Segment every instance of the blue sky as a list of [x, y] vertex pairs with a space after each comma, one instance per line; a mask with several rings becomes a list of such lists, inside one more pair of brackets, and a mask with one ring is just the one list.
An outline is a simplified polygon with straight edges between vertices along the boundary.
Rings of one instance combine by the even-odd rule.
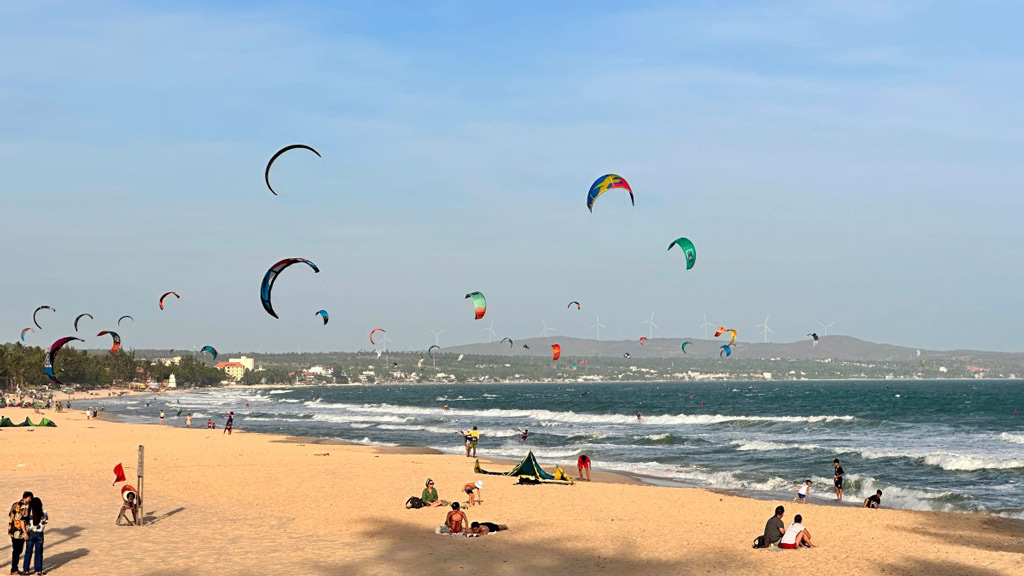
[[[1020, 350], [1024, 176], [1024, 61], [1016, 27], [1024, 8], [1012, 2], [859, 2], [595, 2], [221, 3], [10, 3], [0, 6], [0, 172], [3, 176], [0, 237], [9, 248], [0, 297], [2, 337], [14, 341], [37, 305], [50, 304], [58, 311], [31, 340], [40, 345], [72, 332], [73, 316], [88, 311], [98, 318], [82, 332], [107, 329], [124, 313], [139, 321], [121, 330], [127, 348], [213, 346], [223, 350], [367, 349], [370, 328], [387, 327], [397, 349], [423, 349], [442, 328], [442, 345], [484, 340], [491, 319], [499, 336], [536, 336], [544, 319], [562, 334], [583, 337], [600, 313], [604, 338], [637, 338], [653, 309], [662, 336], [697, 336], [703, 315], [753, 341], [767, 313], [778, 341], [796, 340], [823, 322], [837, 321], [831, 332], [920, 347]], [[259, 281], [272, 262], [295, 256], [310, 258], [323, 272], [291, 268], [275, 287], [276, 321], [259, 306]], [[606, 193], [591, 215], [584, 204], [590, 182], [609, 171], [625, 176], [637, 194], [634, 208], [624, 194]], [[315, 146], [324, 158], [297, 150], [282, 157], [272, 173], [277, 198], [263, 184], [263, 166], [276, 149], [297, 141]], [[697, 244], [698, 266], [685, 272], [682, 255], [664, 248], [679, 235]], [[491, 304], [485, 321], [474, 321], [464, 294], [483, 291]], [[168, 289], [183, 295], [161, 313], [155, 300]], [[327, 328], [313, 314], [323, 307], [332, 315]], [[568, 300], [582, 301], [583, 311], [566, 311]]]

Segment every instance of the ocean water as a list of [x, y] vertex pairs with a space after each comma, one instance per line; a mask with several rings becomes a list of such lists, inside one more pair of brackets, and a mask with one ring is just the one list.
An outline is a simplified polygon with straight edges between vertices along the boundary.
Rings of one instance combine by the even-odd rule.
[[[517, 459], [531, 449], [550, 471], [556, 463], [575, 474], [575, 457], [586, 452], [596, 468], [640, 474], [657, 483], [718, 489], [758, 497], [791, 497], [801, 482], [812, 479], [811, 501], [832, 503], [832, 460], [839, 457], [847, 474], [846, 499], [856, 506], [877, 489], [883, 490], [883, 506], [922, 510], [980, 512], [1024, 519], [1024, 384], [1016, 382], [953, 381], [873, 382], [831, 382], [651, 383], [369, 386], [219, 390], [138, 398], [96, 400], [92, 402], [129, 421], [155, 423], [160, 409], [165, 409], [171, 425], [183, 425], [184, 417], [174, 418], [178, 409], [193, 413], [193, 427], [203, 427], [208, 416], [217, 418], [219, 428], [227, 411], [234, 410], [236, 429], [338, 439], [362, 444], [427, 446], [452, 454], [465, 453], [459, 430], [476, 425], [481, 431], [479, 455]], [[527, 442], [520, 445], [518, 427], [531, 430]], [[633, 415], [642, 410], [643, 423]]]

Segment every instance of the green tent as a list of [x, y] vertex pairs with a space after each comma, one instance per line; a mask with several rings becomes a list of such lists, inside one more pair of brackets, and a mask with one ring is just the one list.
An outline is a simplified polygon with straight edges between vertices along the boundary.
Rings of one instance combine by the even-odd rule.
[[37, 425], [37, 426], [44, 427], [56, 427], [57, 425], [53, 422], [47, 418], [42, 418], [42, 419]]
[[0, 421], [0, 427], [14, 427], [16, 426], [11, 419], [7, 417], [3, 417]]
[[29, 417], [26, 417], [25, 421], [18, 425], [23, 427], [27, 426], [31, 427], [32, 426], [36, 426], [30, 421]]
[[558, 483], [572, 483], [572, 480], [558, 468], [555, 475], [551, 475], [542, 469], [536, 459], [536, 458], [531, 450], [524, 459], [509, 472], [493, 472], [484, 470], [480, 467], [479, 460], [476, 461], [474, 472], [482, 474], [513, 476], [515, 477], [526, 478], [536, 481]]

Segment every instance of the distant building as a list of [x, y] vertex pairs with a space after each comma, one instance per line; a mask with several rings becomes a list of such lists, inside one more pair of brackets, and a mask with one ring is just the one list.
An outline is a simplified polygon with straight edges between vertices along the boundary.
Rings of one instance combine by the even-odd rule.
[[254, 359], [244, 356], [237, 358], [229, 358], [229, 363], [237, 363], [242, 365], [246, 370], [253, 371], [255, 368]]
[[174, 389], [176, 388], [176, 378], [174, 374], [172, 373], [169, 377], [167, 381], [167, 388]]
[[217, 362], [214, 367], [225, 372], [228, 378], [236, 382], [241, 380], [246, 370], [246, 366], [239, 362], [230, 361], [228, 362]]

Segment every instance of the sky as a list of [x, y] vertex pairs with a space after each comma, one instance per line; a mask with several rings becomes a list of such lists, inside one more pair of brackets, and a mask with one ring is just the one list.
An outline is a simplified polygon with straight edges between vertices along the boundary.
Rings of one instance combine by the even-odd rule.
[[[741, 341], [763, 341], [757, 326], [770, 315], [771, 341], [794, 341], [834, 321], [829, 333], [932, 349], [1023, 350], [1024, 215], [1024, 45], [1017, 40], [1024, 7], [1014, 2], [859, 2], [224, 2], [41, 2], [0, 3], [0, 237], [7, 260], [0, 284], [0, 340], [15, 341], [38, 305], [54, 306], [25, 341], [39, 346], [73, 333], [72, 319], [85, 311], [80, 334], [93, 349], [110, 345], [93, 334], [131, 313], [120, 330], [126, 348], [190, 348], [210, 344], [223, 351], [369, 350], [368, 332], [383, 326], [393, 349], [422, 350], [439, 335], [441, 346], [486, 341], [492, 320], [496, 338], [537, 336], [544, 323], [566, 336], [589, 337], [599, 314], [603, 340], [646, 336], [652, 312], [661, 337], [703, 336], [703, 321], [738, 329]], [[266, 268], [287, 257], [309, 258], [322, 272], [295, 266], [281, 275], [273, 291], [278, 320], [263, 312], [258, 292]], [[585, 196], [593, 180], [607, 172], [624, 176], [636, 195], [610, 191], [588, 213]], [[264, 185], [264, 167], [275, 150], [292, 143], [311, 144], [323, 158], [299, 149], [281, 156], [272, 169], [276, 197]], [[698, 247], [695, 268], [667, 244], [684, 235]], [[488, 296], [488, 315], [477, 322], [465, 294], [475, 290]], [[156, 299], [170, 289], [182, 295], [161, 312]], [[327, 327], [315, 314], [320, 308], [331, 313]]]

